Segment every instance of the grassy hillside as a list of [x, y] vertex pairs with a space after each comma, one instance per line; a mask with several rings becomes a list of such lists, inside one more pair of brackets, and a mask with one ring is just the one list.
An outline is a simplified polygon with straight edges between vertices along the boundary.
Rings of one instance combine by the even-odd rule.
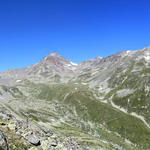
[[[150, 139], [150, 129], [146, 127], [144, 123], [139, 119], [135, 117], [128, 114], [122, 112], [114, 108], [109, 104], [104, 103], [97, 99], [93, 96], [94, 91], [89, 88], [85, 85], [79, 85], [71, 83], [66, 84], [30, 84], [30, 87], [25, 85], [19, 85], [23, 88], [30, 92], [32, 99], [35, 103], [42, 100], [47, 105], [43, 105], [39, 108], [30, 108], [30, 117], [34, 119], [35, 121], [40, 122], [40, 121], [51, 124], [50, 127], [59, 132], [66, 135], [70, 135], [76, 138], [82, 143], [89, 141], [86, 143], [91, 143], [98, 141], [102, 144], [100, 141], [107, 141], [111, 146], [114, 143], [124, 148], [129, 149], [150, 149], [150, 143], [148, 142]], [[56, 123], [53, 123], [49, 118], [50, 115], [54, 119]], [[93, 140], [85, 137], [89, 135], [92, 136]], [[85, 136], [79, 138], [79, 132]], [[128, 140], [134, 144], [129, 144], [126, 140]], [[21, 112], [26, 111], [22, 109]]]

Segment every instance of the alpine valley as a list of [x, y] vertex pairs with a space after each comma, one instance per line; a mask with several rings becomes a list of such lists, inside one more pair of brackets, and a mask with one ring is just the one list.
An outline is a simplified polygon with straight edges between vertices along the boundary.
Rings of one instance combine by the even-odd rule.
[[105, 58], [98, 57], [78, 64], [70, 62], [63, 57], [55, 53], [52, 53], [45, 57], [41, 62], [22, 69], [10, 70], [0, 73], [0, 150], [85, 150], [150, 150], [150, 46], [136, 51], [124, 51]]

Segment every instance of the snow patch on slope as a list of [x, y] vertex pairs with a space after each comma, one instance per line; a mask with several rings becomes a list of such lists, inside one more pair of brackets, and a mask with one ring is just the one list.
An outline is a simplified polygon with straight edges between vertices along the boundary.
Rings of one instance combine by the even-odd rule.
[[127, 54], [131, 52], [132, 51], [127, 50], [126, 52]]
[[69, 69], [72, 70], [76, 70], [78, 65], [78, 64], [71, 62], [69, 64], [65, 64], [64, 67]]
[[16, 83], [19, 83], [23, 80], [16, 80]]
[[70, 65], [77, 66], [79, 65], [77, 63], [69, 62], [72, 64]]
[[146, 61], [150, 61], [150, 51], [146, 51], [144, 54], [144, 57]]

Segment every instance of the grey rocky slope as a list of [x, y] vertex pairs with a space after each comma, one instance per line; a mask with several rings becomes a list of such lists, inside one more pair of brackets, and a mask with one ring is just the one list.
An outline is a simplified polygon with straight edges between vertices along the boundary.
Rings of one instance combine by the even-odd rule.
[[[23, 69], [11, 70], [0, 73], [0, 80], [1, 124], [0, 129], [7, 133], [8, 145], [13, 149], [25, 148], [30, 149], [47, 149], [66, 149], [128, 149], [141, 149], [146, 150], [150, 149], [150, 112], [149, 114], [150, 106], [149, 96], [150, 82], [150, 48], [149, 47], [135, 51], [124, 51], [105, 58], [98, 57], [81, 63], [76, 64], [69, 61], [55, 53], [52, 53], [46, 57], [40, 62], [36, 64]], [[16, 136], [16, 140], [11, 138]]]

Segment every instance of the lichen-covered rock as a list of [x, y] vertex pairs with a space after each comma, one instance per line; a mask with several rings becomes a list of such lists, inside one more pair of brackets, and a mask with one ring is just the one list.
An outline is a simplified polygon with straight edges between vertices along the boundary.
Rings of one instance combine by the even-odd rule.
[[57, 139], [58, 138], [56, 134], [54, 134], [50, 137], [53, 139]]
[[8, 125], [8, 127], [10, 130], [14, 130], [15, 132], [16, 128], [16, 122], [10, 122]]
[[56, 147], [58, 143], [57, 142], [55, 139], [49, 138], [48, 137], [48, 141], [51, 146]]
[[[58, 146], [58, 142], [56, 140], [49, 137], [47, 140], [43, 140], [41, 143], [42, 150], [46, 150], [50, 148], [51, 147], [57, 147]], [[62, 145], [59, 145], [59, 148], [62, 148]]]
[[28, 150], [39, 150], [35, 147], [32, 147]]
[[68, 149], [64, 147], [64, 148], [61, 149], [63, 150], [68, 150]]
[[47, 140], [45, 140], [41, 142], [41, 144], [42, 150], [47, 150], [47, 149], [49, 145], [49, 141]]
[[4, 134], [0, 129], [0, 147], [4, 149], [4, 150], [8, 150], [8, 145]]
[[34, 145], [37, 146], [41, 144], [39, 138], [34, 135], [30, 135], [25, 138], [29, 141], [27, 142], [29, 142]]
[[64, 145], [62, 143], [58, 143], [57, 148], [60, 149], [64, 149]]
[[33, 133], [34, 132], [30, 131], [19, 130], [21, 134], [22, 137], [26, 138], [28, 135], [32, 135]]

